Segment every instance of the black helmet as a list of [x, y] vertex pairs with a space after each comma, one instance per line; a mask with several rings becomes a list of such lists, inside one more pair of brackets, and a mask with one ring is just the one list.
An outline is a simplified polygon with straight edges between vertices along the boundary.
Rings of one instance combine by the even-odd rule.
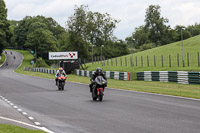
[[102, 70], [99, 66], [96, 70], [96, 72], [99, 76], [100, 75], [102, 74]]

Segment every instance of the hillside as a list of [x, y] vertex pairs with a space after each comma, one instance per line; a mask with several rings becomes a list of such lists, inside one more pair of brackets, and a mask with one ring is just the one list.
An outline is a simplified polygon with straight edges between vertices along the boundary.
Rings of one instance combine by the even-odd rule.
[[[88, 70], [94, 70], [98, 67], [101, 67], [105, 72], [106, 70], [113, 71], [127, 71], [131, 72], [146, 71], [158, 71], [162, 70], [171, 71], [181, 70], [188, 71], [200, 71], [200, 67], [198, 67], [198, 53], [196, 52], [200, 52], [200, 35], [193, 37], [183, 41], [183, 58], [185, 63], [185, 67], [183, 67], [182, 58], [182, 43], [181, 41], [162, 46], [151, 49], [136, 53], [133, 54], [133, 61], [131, 66], [131, 64], [132, 54], [116, 58], [110, 59], [105, 61], [105, 66], [100, 63], [101, 62], [97, 63], [97, 62], [93, 64], [91, 63], [86, 64]], [[117, 64], [116, 62], [117, 59]], [[162, 62], [163, 59], [163, 64]], [[112, 61], [112, 66], [111, 64]]]

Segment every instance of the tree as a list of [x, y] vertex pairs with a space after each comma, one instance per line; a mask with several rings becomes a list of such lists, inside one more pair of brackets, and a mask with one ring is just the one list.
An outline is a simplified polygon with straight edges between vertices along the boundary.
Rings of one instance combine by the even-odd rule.
[[36, 49], [37, 51], [37, 57], [41, 57], [41, 56], [43, 52], [54, 51], [58, 51], [57, 46], [56, 48], [57, 42], [57, 41], [55, 37], [53, 35], [49, 30], [46, 30], [42, 28], [41, 28], [34, 30], [34, 31], [29, 34], [28, 33], [26, 44], [25, 42], [25, 46], [32, 49]]
[[10, 24], [9, 28], [12, 35], [11, 39], [11, 43], [7, 46], [12, 47], [17, 47], [17, 44], [15, 40], [15, 36], [14, 31], [17, 26], [19, 22], [20, 21], [10, 20], [9, 19], [9, 24]]
[[87, 6], [82, 5], [79, 7], [75, 6], [75, 13], [69, 18], [67, 22], [69, 35], [70, 37], [70, 48], [73, 49], [77, 49], [79, 53], [80, 57], [88, 57], [89, 53], [88, 49], [89, 45], [96, 45], [98, 46], [110, 44], [106, 42], [109, 42], [113, 37], [113, 30], [115, 29], [116, 25], [119, 21], [116, 20], [110, 17], [110, 15], [106, 13], [107, 14], [102, 14], [98, 12], [92, 12], [87, 10], [89, 10]]
[[151, 5], [146, 9], [145, 22], [145, 28], [150, 32], [149, 36], [149, 40], [153, 43], [155, 43], [157, 45], [162, 45], [166, 44], [166, 42], [164, 38], [167, 37], [167, 31], [168, 27], [164, 24], [168, 22], [168, 19], [161, 17], [160, 12], [160, 6], [158, 5]]
[[98, 12], [94, 12], [94, 13], [90, 11], [90, 12], [87, 13], [86, 28], [86, 34], [87, 42], [88, 40], [91, 44], [99, 46], [104, 44], [105, 45], [107, 41], [111, 40], [113, 36], [113, 31], [116, 27], [116, 23], [120, 22], [119, 21], [115, 19], [111, 18], [111, 17], [108, 13], [102, 14]]
[[16, 43], [17, 41], [18, 47], [24, 47], [27, 40], [27, 38], [28, 34], [34, 30], [39, 28], [48, 29], [57, 40], [59, 35], [66, 32], [64, 28], [59, 25], [56, 21], [51, 18], [47, 18], [43, 16], [37, 16], [33, 17], [29, 16], [27, 16], [22, 20], [20, 21], [18, 26], [15, 29], [15, 34], [14, 32], [15, 38]]
[[10, 39], [12, 35], [11, 34], [10, 30], [9, 29], [9, 23], [7, 19], [7, 11], [4, 0], [0, 0], [0, 54], [1, 54], [3, 49], [10, 43]]
[[180, 41], [181, 39], [181, 29], [182, 31], [183, 39], [186, 39], [191, 37], [192, 36], [190, 32], [189, 32], [185, 26], [177, 25], [176, 25], [175, 29], [178, 35], [178, 37], [176, 41]]
[[194, 36], [195, 36], [200, 34], [200, 24], [195, 23], [195, 25], [189, 25], [187, 28], [187, 29], [193, 37]]

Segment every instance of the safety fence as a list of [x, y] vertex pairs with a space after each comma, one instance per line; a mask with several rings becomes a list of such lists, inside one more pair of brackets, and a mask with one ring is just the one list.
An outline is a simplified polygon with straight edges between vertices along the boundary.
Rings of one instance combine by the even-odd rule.
[[[105, 71], [104, 73], [106, 76], [106, 78], [121, 80], [131, 80], [131, 73], [127, 72], [123, 72], [111, 71]], [[56, 74], [57, 70], [53, 70], [44, 68], [36, 68], [24, 67], [24, 71], [28, 71], [39, 72], [51, 74]], [[92, 75], [95, 71], [90, 71], [80, 70], [76, 69], [75, 72], [76, 70], [76, 75], [88, 77], [91, 77]]]
[[145, 71], [143, 72], [137, 72], [137, 80], [149, 81], [153, 81], [168, 82], [175, 82], [183, 84], [200, 84], [200, 72], [194, 72], [178, 71], [155, 71], [157, 72], [151, 71]]
[[[120, 80], [131, 80], [131, 73], [127, 72], [123, 72], [113, 71], [104, 71], [103, 73], [105, 74], [106, 78]], [[90, 71], [80, 70], [76, 70], [76, 75], [88, 77], [91, 77], [92, 75], [95, 71]]]

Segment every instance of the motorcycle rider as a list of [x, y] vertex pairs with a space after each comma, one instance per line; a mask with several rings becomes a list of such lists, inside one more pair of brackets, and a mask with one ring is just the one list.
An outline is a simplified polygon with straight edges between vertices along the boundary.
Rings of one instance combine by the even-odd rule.
[[96, 73], [92, 74], [92, 76], [90, 80], [91, 82], [91, 84], [89, 84], [90, 90], [90, 92], [92, 92], [92, 88], [95, 82], [94, 81], [97, 76], [101, 76], [106, 80], [107, 80], [106, 77], [102, 71], [103, 70], [99, 67], [98, 67], [95, 72]]
[[60, 67], [55, 76], [56, 77], [55, 82], [56, 80], [56, 84], [57, 86], [58, 77], [62, 76], [62, 75], [66, 77], [68, 76], [66, 74], [62, 67]]

